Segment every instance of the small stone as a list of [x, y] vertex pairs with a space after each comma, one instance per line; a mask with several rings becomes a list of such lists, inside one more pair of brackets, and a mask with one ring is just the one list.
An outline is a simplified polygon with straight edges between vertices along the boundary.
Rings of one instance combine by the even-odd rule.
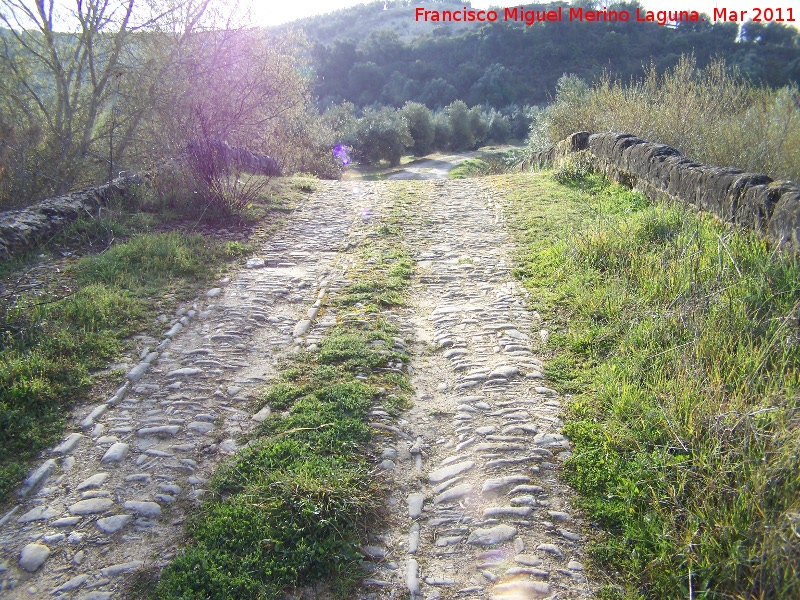
[[42, 520], [46, 520], [55, 516], [59, 513], [50, 507], [46, 506], [38, 506], [25, 513], [17, 519], [17, 522], [22, 524]]
[[396, 465], [395, 465], [394, 461], [387, 459], [383, 460], [380, 464], [380, 468], [383, 470], [390, 471], [394, 469]]
[[109, 473], [98, 473], [88, 478], [76, 486], [76, 491], [81, 491], [87, 489], [92, 489], [100, 487], [109, 477]]
[[446, 466], [432, 471], [429, 475], [429, 482], [432, 484], [437, 484], [463, 473], [473, 468], [475, 464], [474, 461], [465, 461]]
[[219, 443], [218, 447], [220, 451], [226, 454], [234, 454], [238, 450], [238, 446], [233, 439], [226, 439]]
[[368, 558], [374, 560], [381, 560], [385, 558], [387, 553], [385, 548], [378, 546], [363, 546], [359, 548], [363, 554]]
[[78, 545], [82, 543], [84, 539], [85, 535], [80, 532], [74, 531], [70, 533], [67, 539], [67, 542], [74, 545]]
[[86, 573], [81, 575], [78, 575], [72, 578], [59, 587], [52, 591], [54, 594], [69, 591], [76, 589], [82, 585], [89, 577]]
[[518, 507], [514, 506], [502, 506], [500, 507], [489, 507], [483, 511], [483, 517], [484, 519], [507, 516], [526, 517], [532, 512], [533, 508], [529, 506], [522, 506]]
[[303, 319], [296, 324], [293, 330], [293, 337], [298, 337], [303, 335], [307, 333], [310, 329], [312, 325], [312, 321], [308, 319]]
[[209, 422], [201, 421], [191, 421], [187, 426], [187, 430], [195, 432], [204, 435], [214, 430], [215, 428], [214, 424]]
[[108, 405], [104, 403], [97, 406], [91, 411], [81, 423], [82, 428], [86, 429], [92, 426], [97, 418], [103, 415], [108, 409]]
[[32, 573], [39, 569], [51, 554], [51, 550], [46, 546], [39, 544], [32, 543], [25, 546], [21, 552], [19, 560], [19, 567], [28, 572]]
[[143, 565], [143, 561], [132, 561], [127, 563], [122, 563], [101, 569], [100, 572], [103, 577], [111, 577], [138, 569]]
[[219, 288], [211, 288], [213, 289], [207, 291], [206, 293], [206, 297], [210, 298], [214, 298], [220, 295], [223, 289]]
[[88, 594], [81, 599], [84, 600], [112, 600], [113, 596], [113, 592], [107, 592], [93, 591]]
[[483, 426], [475, 428], [475, 433], [483, 436], [492, 434], [497, 431], [497, 427], [492, 425], [488, 426]]
[[574, 571], [582, 571], [584, 570], [584, 566], [583, 564], [579, 562], [574, 560], [570, 560], [567, 566], [568, 569]]
[[128, 372], [126, 376], [129, 381], [133, 383], [137, 383], [142, 377], [150, 368], [150, 363], [145, 362], [141, 362], [136, 365]]
[[126, 501], [124, 504], [124, 509], [133, 512], [139, 516], [147, 518], [156, 518], [160, 517], [162, 513], [161, 508], [157, 503], [148, 501]]
[[458, 485], [443, 492], [434, 499], [435, 504], [440, 504], [457, 501], [470, 493], [473, 489], [471, 484], [465, 484]]
[[68, 511], [73, 515], [85, 515], [102, 513], [110, 509], [114, 504], [112, 500], [107, 498], [94, 498], [92, 499], [82, 500], [68, 507]]
[[176, 496], [180, 494], [181, 490], [180, 486], [174, 484], [170, 484], [162, 483], [157, 486], [160, 491], [169, 494]]
[[103, 456], [100, 461], [103, 464], [122, 461], [128, 453], [129, 445], [125, 443], [117, 442], [112, 445]]
[[505, 488], [515, 485], [526, 483], [530, 481], [530, 478], [526, 476], [506, 476], [506, 477], [487, 479], [484, 483], [482, 490], [483, 494], [499, 493]]
[[488, 528], [479, 528], [474, 530], [468, 538], [467, 543], [471, 545], [492, 545], [504, 542], [513, 538], [517, 533], [516, 527], [504, 524], [501, 524], [496, 526]]
[[512, 366], [504, 365], [496, 368], [489, 374], [489, 378], [501, 377], [507, 379], [511, 378], [515, 376], [519, 373], [519, 369]]
[[257, 422], [263, 422], [266, 418], [270, 416], [271, 410], [269, 406], [265, 406], [252, 416], [251, 419]]
[[524, 554], [520, 554], [515, 557], [515, 561], [525, 566], [534, 567], [542, 565], [542, 560], [537, 557], [533, 555]]
[[72, 563], [76, 565], [81, 565], [85, 557], [85, 552], [84, 550], [80, 550], [73, 556], [72, 561]]
[[105, 533], [110, 534], [115, 533], [124, 527], [132, 519], [132, 515], [115, 515], [113, 516], [99, 519], [96, 523], [99, 529]]
[[189, 376], [193, 376], [202, 373], [202, 370], [196, 367], [185, 367], [179, 369], [173, 370], [167, 373], [167, 377]]
[[410, 593], [412, 598], [419, 595], [420, 589], [418, 577], [418, 572], [419, 568], [416, 559], [410, 559], [407, 561], [406, 574], [406, 586]]
[[264, 259], [258, 258], [252, 258], [247, 260], [245, 264], [245, 268], [252, 269], [257, 268], [261, 268], [265, 267], [265, 263]]
[[414, 554], [418, 551], [419, 547], [420, 539], [420, 527], [418, 523], [413, 523], [409, 529], [408, 546], [408, 551], [410, 554]]
[[559, 511], [548, 511], [548, 515], [554, 520], [567, 522], [572, 520], [571, 516], [567, 513]]
[[549, 584], [545, 582], [519, 580], [509, 583], [499, 584], [493, 587], [491, 591], [491, 600], [517, 600], [521, 599], [530, 600], [545, 598], [551, 595], [551, 589]]
[[408, 504], [409, 516], [411, 519], [415, 519], [422, 515], [422, 508], [425, 496], [424, 494], [420, 493], [413, 493], [408, 496]]
[[135, 434], [140, 437], [146, 437], [150, 436], [166, 438], [175, 436], [180, 431], [180, 427], [176, 425], [167, 425], [163, 426], [159, 426], [140, 428]]
[[50, 526], [55, 527], [71, 527], [78, 523], [82, 519], [78, 516], [73, 517], [64, 517], [50, 523]]
[[557, 546], [553, 544], [541, 544], [535, 548], [539, 551], [546, 552], [552, 554], [561, 558], [563, 558], [563, 554]]
[[79, 433], [74, 433], [69, 436], [60, 444], [54, 448], [53, 448], [52, 452], [58, 454], [67, 454], [71, 453], [80, 441], [84, 436]]
[[435, 545], [438, 547], [446, 547], [460, 543], [463, 539], [463, 536], [441, 536], [436, 539]]
[[56, 461], [50, 458], [26, 478], [20, 491], [20, 496], [25, 496], [32, 489], [45, 481], [57, 467]]

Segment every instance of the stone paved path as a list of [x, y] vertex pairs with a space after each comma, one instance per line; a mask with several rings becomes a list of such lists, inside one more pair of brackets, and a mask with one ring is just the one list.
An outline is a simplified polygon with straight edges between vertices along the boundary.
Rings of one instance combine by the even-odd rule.
[[312, 346], [337, 317], [324, 306], [327, 295], [344, 285], [352, 252], [378, 216], [388, 211], [392, 185], [412, 186], [418, 200], [404, 234], [419, 267], [409, 307], [395, 316], [413, 352], [415, 406], [395, 421], [381, 410], [372, 415], [380, 422], [374, 450], [377, 474], [391, 483], [389, 530], [374, 532], [364, 551], [365, 581], [359, 598], [484, 598], [509, 599], [590, 597], [594, 586], [584, 578], [582, 525], [570, 509], [570, 492], [557, 479], [558, 466], [569, 454], [569, 443], [560, 433], [561, 398], [542, 382], [542, 362], [531, 352], [531, 336], [540, 336], [538, 317], [526, 309], [525, 294], [509, 275], [510, 240], [503, 226], [503, 211], [489, 179], [454, 182], [324, 182], [250, 265], [165, 321], [162, 339], [142, 339], [141, 361], [130, 369], [127, 383], [113, 397], [79, 412], [63, 443], [47, 454], [0, 519], [0, 590], [4, 598], [73, 598], [87, 600], [119, 599], [119, 586], [137, 569], [167, 564], [181, 544], [182, 522], [202, 498], [215, 465], [237, 450], [237, 438], [266, 416], [268, 409], [252, 415], [250, 398], [275, 372], [280, 359], [298, 348]]
[[35, 598], [58, 597], [102, 600], [119, 597], [114, 591], [135, 569], [166, 564], [180, 545], [183, 521], [206, 492], [206, 484], [216, 464], [237, 450], [237, 438], [266, 416], [268, 410], [252, 415], [250, 397], [275, 373], [276, 363], [300, 344], [312, 344], [336, 319], [317, 315], [329, 285], [341, 275], [343, 251], [358, 242], [359, 224], [371, 218], [365, 208], [371, 201], [369, 194], [353, 193], [354, 185], [321, 184], [321, 191], [304, 201], [287, 224], [240, 273], [164, 320], [162, 339], [142, 339], [141, 360], [128, 371], [126, 384], [112, 397], [78, 412], [62, 443], [47, 453], [20, 491], [19, 500], [5, 507], [0, 517], [0, 594], [4, 598]]
[[547, 335], [536, 314], [526, 309], [526, 292], [512, 279], [509, 266], [511, 246], [497, 192], [487, 180], [420, 183], [417, 220], [405, 231], [419, 270], [408, 318], [414, 323], [414, 406], [397, 424], [409, 439], [385, 438], [378, 452], [397, 461], [386, 474], [397, 490], [388, 500], [395, 508], [395, 527], [374, 534], [366, 566], [370, 572], [362, 599], [405, 598], [485, 598], [523, 600], [538, 598], [588, 598], [595, 588], [584, 575], [584, 541], [581, 521], [570, 511], [570, 491], [556, 478], [560, 463], [569, 456], [570, 443], [560, 434], [562, 398], [542, 381], [542, 362], [531, 352], [532, 338]]

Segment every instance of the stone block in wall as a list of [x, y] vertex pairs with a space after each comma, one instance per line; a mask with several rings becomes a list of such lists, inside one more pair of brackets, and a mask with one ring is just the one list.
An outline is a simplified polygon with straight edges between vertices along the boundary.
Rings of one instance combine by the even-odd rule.
[[767, 228], [767, 235], [774, 242], [782, 246], [788, 246], [796, 252], [800, 250], [800, 188], [792, 186], [785, 186], [789, 189], [783, 193], [775, 206]]
[[142, 181], [141, 176], [128, 176], [103, 185], [53, 198], [49, 198], [27, 208], [0, 213], [0, 258], [8, 258], [15, 252], [31, 246], [54, 235], [66, 224], [82, 215], [91, 214], [98, 208], [106, 205], [113, 197], [124, 197], [132, 185]]
[[741, 197], [733, 221], [740, 226], [750, 228], [761, 233], [767, 233], [767, 229], [775, 207], [783, 194], [791, 190], [792, 186], [785, 182], [770, 182], [748, 188]]
[[610, 148], [619, 135], [618, 133], [605, 132], [591, 135], [587, 143], [587, 149], [596, 157], [602, 161], [607, 161], [610, 154]]
[[700, 164], [686, 159], [675, 162], [671, 170], [669, 182], [667, 191], [671, 197], [696, 205], [697, 189], [698, 183], [702, 173]]
[[591, 134], [588, 132], [583, 131], [581, 132], [577, 132], [571, 135], [567, 139], [568, 147], [570, 152], [579, 152], [587, 149], [588, 145], [588, 141]]
[[742, 173], [738, 177], [728, 189], [727, 195], [722, 200], [721, 209], [719, 215], [724, 221], [735, 223], [737, 222], [737, 216], [740, 211], [740, 205], [744, 197], [751, 188], [768, 185], [773, 180], [768, 176], [763, 174], [749, 173]]
[[669, 186], [670, 172], [670, 168], [674, 166], [676, 159], [683, 159], [682, 155], [675, 149], [669, 146], [658, 144], [648, 144], [643, 159], [645, 162], [639, 175], [652, 188], [660, 192], [667, 191]]
[[[725, 207], [729, 189], [733, 186], [744, 172], [738, 169], [705, 165], [702, 168], [697, 190], [696, 204], [699, 208], [710, 212], [725, 220]], [[733, 215], [729, 208], [728, 219], [733, 220]]]

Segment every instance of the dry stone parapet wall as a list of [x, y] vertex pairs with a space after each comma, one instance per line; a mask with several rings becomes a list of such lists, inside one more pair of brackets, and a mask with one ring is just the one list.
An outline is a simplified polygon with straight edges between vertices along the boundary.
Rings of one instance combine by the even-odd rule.
[[68, 223], [83, 215], [95, 215], [98, 208], [106, 206], [113, 198], [127, 195], [135, 183], [142, 182], [139, 176], [125, 176], [108, 183], [85, 190], [47, 199], [27, 208], [0, 213], [0, 259], [6, 260], [16, 252], [32, 246], [53, 236]]
[[552, 163], [574, 152], [586, 151], [595, 167], [613, 179], [639, 190], [651, 198], [683, 202], [713, 213], [724, 221], [758, 231], [778, 245], [800, 252], [800, 186], [789, 181], [776, 181], [764, 174], [748, 173], [734, 167], [717, 167], [692, 161], [670, 146], [650, 142], [630, 134], [612, 132], [592, 134], [588, 132], [578, 132], [559, 142], [549, 149], [533, 156], [533, 162]]
[[[27, 208], [0, 213], [0, 260], [8, 260], [13, 254], [50, 238], [68, 223], [83, 215], [95, 215], [98, 208], [107, 206], [110, 200], [131, 194], [132, 186], [144, 182], [144, 175], [128, 175], [102, 185], [44, 200]], [[244, 171], [271, 177], [281, 175], [281, 167], [276, 160], [266, 155], [256, 154], [240, 148], [232, 148], [223, 142], [214, 141], [204, 146], [195, 141], [189, 145], [188, 151], [195, 156], [204, 149], [209, 154], [204, 158], [214, 164], [216, 168], [224, 170], [233, 165]]]

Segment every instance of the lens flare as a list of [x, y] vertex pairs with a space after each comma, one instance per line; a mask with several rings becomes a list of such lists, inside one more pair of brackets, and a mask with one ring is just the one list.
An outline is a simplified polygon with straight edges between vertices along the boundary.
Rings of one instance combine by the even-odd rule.
[[335, 159], [340, 162], [342, 166], [346, 166], [350, 164], [349, 149], [346, 145], [338, 144], [332, 148], [332, 152]]

